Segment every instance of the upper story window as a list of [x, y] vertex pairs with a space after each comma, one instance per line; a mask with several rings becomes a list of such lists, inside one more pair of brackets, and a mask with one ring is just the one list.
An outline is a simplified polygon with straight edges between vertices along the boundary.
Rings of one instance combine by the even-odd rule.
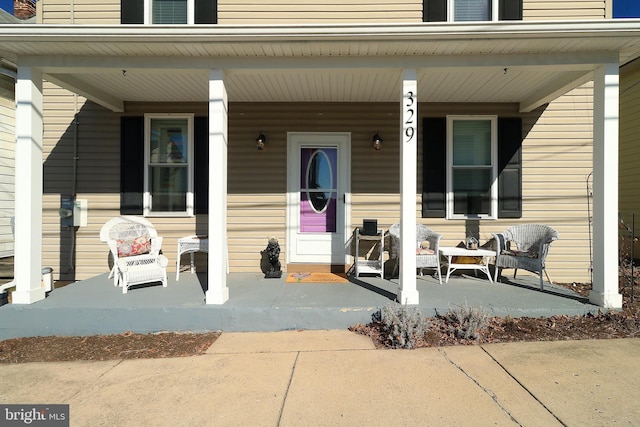
[[150, 9], [149, 19], [151, 24], [188, 24], [192, 23], [189, 18], [193, 17], [193, 12], [188, 10], [193, 8], [193, 0], [147, 0], [148, 6]]
[[522, 20], [522, 0], [423, 0], [423, 22], [455, 22], [476, 21]]
[[134, 24], [161, 25], [174, 24], [178, 25], [193, 24], [213, 24], [217, 23], [217, 0], [121, 0], [121, 24]]

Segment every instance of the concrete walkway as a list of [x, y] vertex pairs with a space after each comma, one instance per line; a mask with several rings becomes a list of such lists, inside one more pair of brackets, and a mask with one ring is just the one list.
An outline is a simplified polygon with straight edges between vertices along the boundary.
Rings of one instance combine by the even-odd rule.
[[640, 425], [640, 409], [636, 395], [640, 385], [640, 339], [521, 343], [405, 350], [376, 350], [368, 338], [343, 330], [225, 333], [211, 346], [206, 355], [185, 358], [80, 362], [15, 364], [0, 365], [0, 404], [15, 403], [69, 403], [71, 426], [357, 426], [452, 425], [475, 426], [501, 425], [544, 426], [564, 425], [573, 426]]

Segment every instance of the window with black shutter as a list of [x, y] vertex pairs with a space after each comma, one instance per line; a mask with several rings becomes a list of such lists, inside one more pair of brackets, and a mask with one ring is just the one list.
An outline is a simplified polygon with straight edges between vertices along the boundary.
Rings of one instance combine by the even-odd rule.
[[121, 24], [144, 24], [144, 0], [121, 0]]
[[120, 165], [121, 169], [120, 178], [120, 214], [141, 215], [143, 211], [144, 171], [144, 117], [121, 117], [121, 142], [120, 149], [121, 161]]
[[[487, 210], [487, 196], [473, 184], [470, 188], [465, 187], [470, 181], [466, 175], [470, 173], [481, 173], [482, 165], [465, 164], [464, 160], [458, 162], [457, 169], [460, 174], [460, 181], [457, 185], [452, 178], [456, 168], [452, 159], [447, 159], [447, 117], [429, 117], [423, 119], [423, 169], [422, 218], [477, 217]], [[522, 119], [518, 117], [497, 117], [497, 206], [492, 207], [489, 217], [506, 218], [522, 218]], [[447, 176], [452, 176], [451, 200], [447, 201]], [[466, 142], [464, 132], [461, 133], [462, 149]], [[471, 122], [470, 126], [480, 124]], [[455, 213], [455, 209], [464, 211]]]
[[505, 20], [522, 20], [522, 4], [523, 0], [497, 0], [497, 13], [491, 0], [423, 0], [423, 22], [475, 22]]
[[195, 118], [190, 114], [148, 114], [143, 117], [121, 117], [120, 209], [121, 214], [181, 216], [190, 216], [195, 213], [206, 213], [208, 208], [208, 121], [206, 117]]
[[194, 164], [194, 204], [195, 214], [208, 214], [209, 166], [209, 146], [208, 117], [195, 117], [194, 122], [194, 153], [195, 157]]
[[[217, 0], [152, 0], [148, 1], [142, 0], [121, 0], [121, 24], [217, 24]], [[192, 11], [191, 15], [188, 11]]]

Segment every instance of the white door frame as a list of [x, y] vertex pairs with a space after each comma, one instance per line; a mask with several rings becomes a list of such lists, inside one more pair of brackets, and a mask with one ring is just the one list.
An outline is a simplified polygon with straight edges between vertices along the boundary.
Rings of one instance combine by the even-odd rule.
[[[351, 227], [350, 222], [350, 214], [351, 156], [351, 132], [287, 132], [287, 212], [286, 219], [287, 229], [286, 236], [287, 240], [286, 263], [302, 263], [327, 264], [327, 262], [319, 262], [303, 259], [295, 254], [296, 242], [300, 220], [299, 215], [299, 205], [300, 147], [307, 146], [335, 146], [338, 151], [338, 157], [337, 174], [338, 178], [337, 195], [337, 210], [338, 220], [336, 225], [341, 228], [343, 239], [339, 244], [332, 245], [332, 254], [341, 251], [342, 255], [332, 256], [331, 264], [342, 263], [346, 265], [348, 261], [348, 255], [345, 245]], [[339, 221], [342, 216], [342, 227]]]

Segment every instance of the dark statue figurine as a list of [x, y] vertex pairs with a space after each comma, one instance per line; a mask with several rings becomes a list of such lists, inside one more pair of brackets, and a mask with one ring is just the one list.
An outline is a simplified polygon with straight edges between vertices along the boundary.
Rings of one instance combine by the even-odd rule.
[[265, 274], [265, 278], [278, 278], [282, 277], [281, 264], [279, 260], [280, 250], [280, 246], [276, 237], [271, 237], [268, 242], [266, 250], [267, 255], [269, 263], [268, 268]]

